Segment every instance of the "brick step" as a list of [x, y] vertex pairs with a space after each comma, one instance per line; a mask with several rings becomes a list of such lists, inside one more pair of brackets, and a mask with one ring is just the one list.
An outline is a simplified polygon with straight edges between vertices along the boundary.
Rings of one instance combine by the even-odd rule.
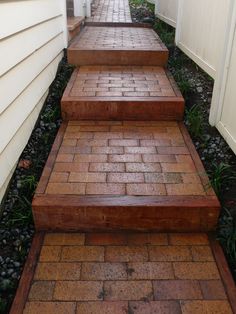
[[184, 111], [184, 100], [173, 79], [170, 74], [161, 67], [153, 66], [83, 66], [75, 70], [66, 89], [61, 102], [62, 114], [64, 120], [82, 120], [84, 119], [95, 120], [182, 120]]
[[79, 66], [82, 65], [154, 65], [165, 66], [168, 59], [168, 50], [154, 31], [150, 28], [130, 27], [99, 27], [85, 26], [83, 30], [72, 42], [68, 49], [68, 59], [69, 63]]
[[135, 121], [72, 121], [63, 123], [58, 134], [43, 173], [33, 201], [33, 212], [36, 230], [62, 230], [66, 231], [87, 230], [104, 230], [177, 231], [192, 232], [213, 230], [216, 225], [220, 207], [218, 200], [210, 186], [202, 164], [187, 132], [182, 123], [158, 121]]
[[68, 17], [67, 20], [68, 38], [69, 42], [75, 38], [80, 32], [81, 31], [85, 20], [84, 17]]

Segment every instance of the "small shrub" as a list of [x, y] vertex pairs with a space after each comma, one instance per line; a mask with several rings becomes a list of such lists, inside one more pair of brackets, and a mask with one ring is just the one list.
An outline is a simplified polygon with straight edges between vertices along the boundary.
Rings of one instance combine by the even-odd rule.
[[221, 162], [220, 164], [213, 163], [212, 168], [209, 173], [210, 177], [210, 181], [213, 188], [215, 192], [219, 198], [222, 198], [224, 192], [227, 187], [227, 186], [231, 186], [229, 185], [236, 180], [236, 173], [233, 171], [232, 166]]
[[201, 109], [199, 105], [195, 105], [190, 108], [191, 109], [186, 109], [186, 124], [188, 125], [190, 133], [196, 138], [198, 138], [203, 139], [204, 123], [204, 117]]

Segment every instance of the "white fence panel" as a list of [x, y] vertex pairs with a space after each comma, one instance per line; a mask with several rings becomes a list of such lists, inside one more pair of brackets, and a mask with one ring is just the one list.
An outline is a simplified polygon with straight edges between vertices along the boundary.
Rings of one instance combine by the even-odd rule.
[[179, 5], [176, 35], [176, 42], [179, 47], [202, 68], [211, 76], [215, 78], [216, 74], [224, 47], [224, 41], [226, 34], [229, 16], [231, 15], [231, 0], [197, 0], [179, 0]]
[[155, 8], [155, 12], [158, 18], [162, 20], [168, 24], [174, 27], [176, 27], [177, 16], [178, 12], [178, 1], [180, 0], [156, 0]]

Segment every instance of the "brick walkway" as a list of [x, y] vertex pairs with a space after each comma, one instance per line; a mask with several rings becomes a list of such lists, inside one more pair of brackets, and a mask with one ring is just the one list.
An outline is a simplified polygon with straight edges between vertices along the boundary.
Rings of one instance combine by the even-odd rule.
[[153, 313], [164, 314], [228, 314], [232, 313], [209, 243], [207, 234], [134, 234], [96, 234], [46, 234], [27, 302], [25, 307], [24, 314], [119, 314], [149, 314]]
[[46, 190], [46, 194], [101, 195], [180, 195], [184, 196], [191, 195], [213, 195], [212, 191], [202, 185], [200, 175], [197, 171], [177, 122], [147, 122], [135, 121], [117, 122], [70, 121], [66, 129], [63, 141], [58, 153]]
[[99, 22], [126, 23], [132, 23], [131, 15], [130, 14], [129, 1], [127, 0], [94, 0], [92, 6], [92, 12], [91, 17], [86, 19], [89, 22]]

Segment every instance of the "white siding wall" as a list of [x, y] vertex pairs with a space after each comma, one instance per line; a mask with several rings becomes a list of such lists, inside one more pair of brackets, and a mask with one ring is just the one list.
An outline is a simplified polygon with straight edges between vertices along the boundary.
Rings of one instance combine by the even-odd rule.
[[155, 12], [159, 19], [160, 19], [174, 27], [176, 27], [177, 16], [178, 10], [178, 0], [156, 0], [155, 8]]
[[63, 55], [62, 49], [67, 46], [66, 15], [66, 6], [64, 0], [28, 0], [26, 1], [6, 1], [0, 2], [0, 103], [0, 202], [4, 194], [19, 157], [27, 142], [33, 129], [48, 92], [49, 87], [55, 77], [58, 65]]

